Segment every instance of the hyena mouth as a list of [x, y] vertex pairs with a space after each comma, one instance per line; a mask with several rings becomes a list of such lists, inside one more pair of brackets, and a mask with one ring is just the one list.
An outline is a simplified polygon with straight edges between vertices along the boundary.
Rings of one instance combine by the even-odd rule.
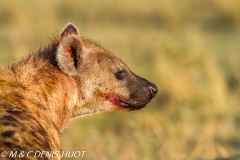
[[145, 104], [143, 104], [139, 102], [132, 100], [123, 100], [119, 99], [118, 102], [120, 106], [124, 108], [133, 110], [140, 109], [145, 107], [147, 103]]
[[145, 103], [138, 102], [133, 99], [129, 99], [125, 98], [113, 93], [109, 93], [104, 96], [106, 100], [110, 102], [114, 105], [118, 107], [120, 107], [130, 110], [135, 110], [140, 109], [146, 106], [147, 104], [150, 100]]

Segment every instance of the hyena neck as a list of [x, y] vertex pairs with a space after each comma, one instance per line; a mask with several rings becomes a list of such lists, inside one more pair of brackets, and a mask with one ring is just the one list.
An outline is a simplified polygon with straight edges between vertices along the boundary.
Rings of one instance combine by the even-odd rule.
[[[58, 68], [52, 66], [52, 64], [47, 64], [45, 70], [47, 70], [42, 72], [45, 73], [49, 73], [43, 77], [43, 81], [41, 85], [37, 84], [36, 84], [42, 96], [41, 98], [39, 95], [38, 99], [47, 109], [46, 111], [48, 115], [45, 116], [47, 117], [51, 117], [52, 120], [54, 124], [58, 129], [60, 133], [70, 122], [74, 116], [75, 109], [77, 105], [82, 105], [83, 102], [79, 102], [80, 93], [78, 84], [77, 83], [73, 77], [70, 77], [59, 71]], [[42, 100], [45, 99], [45, 101]]]
[[67, 126], [73, 117], [74, 109], [78, 102], [79, 92], [77, 84], [73, 78], [72, 77], [68, 77], [63, 74], [59, 73], [60, 74], [62, 74], [62, 75], [58, 77], [58, 74], [52, 75], [51, 79], [50, 79], [44, 83], [45, 87], [43, 87], [42, 92], [43, 96], [47, 96], [47, 100], [45, 106], [48, 108], [50, 116], [47, 117], [52, 117], [53, 124], [54, 123], [57, 127], [59, 131], [61, 131]]

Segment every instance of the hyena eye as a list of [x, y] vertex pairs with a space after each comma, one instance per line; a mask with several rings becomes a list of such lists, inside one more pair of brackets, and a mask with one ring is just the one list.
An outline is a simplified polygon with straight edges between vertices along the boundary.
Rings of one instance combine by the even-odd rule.
[[119, 71], [115, 73], [115, 77], [119, 80], [123, 80], [125, 76], [126, 75], [124, 71]]

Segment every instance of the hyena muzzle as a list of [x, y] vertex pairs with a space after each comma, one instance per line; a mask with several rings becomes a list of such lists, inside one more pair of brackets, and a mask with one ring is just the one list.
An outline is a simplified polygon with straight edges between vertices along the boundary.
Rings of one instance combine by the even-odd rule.
[[[45, 48], [38, 51], [19, 61], [14, 63], [10, 66], [0, 70], [0, 154], [7, 153], [2, 159], [60, 159], [60, 157], [55, 155], [50, 156], [45, 153], [39, 157], [34, 157], [35, 151], [56, 151], [61, 152], [60, 145], [60, 133], [72, 119], [106, 111], [129, 111], [141, 109], [147, 105], [156, 95], [158, 90], [156, 85], [134, 74], [122, 60], [116, 57], [111, 53], [90, 40], [82, 38], [77, 28], [73, 24], [68, 24], [59, 36], [54, 38], [52, 44]], [[21, 154], [25, 152], [25, 156]]]

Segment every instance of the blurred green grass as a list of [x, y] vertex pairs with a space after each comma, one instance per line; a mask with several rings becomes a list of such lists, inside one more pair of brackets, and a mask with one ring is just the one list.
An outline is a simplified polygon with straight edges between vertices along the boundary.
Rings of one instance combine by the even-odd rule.
[[31, 52], [36, 51], [42, 46], [49, 44], [52, 37], [60, 32], [66, 23], [72, 22], [79, 27], [82, 36], [96, 41], [119, 57], [123, 58], [134, 72], [156, 83], [159, 88], [159, 92], [156, 98], [142, 111], [126, 113], [106, 113], [84, 118], [76, 121], [63, 133], [62, 145], [64, 150], [87, 150], [84, 159], [104, 159], [147, 159], [152, 160], [167, 159], [204, 159], [227, 158], [240, 154], [240, 139], [239, 135], [240, 129], [240, 44], [240, 2], [236, 1], [211, 0], [195, 1], [186, 0], [180, 1], [175, 0], [147, 1], [128, 0], [104, 1], [59, 1], [55, 0], [51, 1], [10, 1], [2, 0], [0, 7], [0, 65], [8, 65]]

